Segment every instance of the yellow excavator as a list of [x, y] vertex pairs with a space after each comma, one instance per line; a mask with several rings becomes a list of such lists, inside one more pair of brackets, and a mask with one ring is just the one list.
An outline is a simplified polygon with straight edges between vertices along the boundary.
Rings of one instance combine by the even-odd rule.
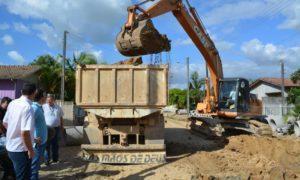
[[[249, 81], [244, 78], [224, 78], [223, 73], [222, 62], [215, 45], [206, 30], [194, 7], [192, 7], [188, 0], [184, 2], [181, 0], [145, 0], [128, 8], [128, 18], [120, 33], [116, 37], [116, 46], [119, 52], [125, 56], [139, 56], [158, 53], [165, 51], [170, 51], [171, 47], [170, 42], [166, 35], [161, 35], [155, 28], [151, 19], [170, 12], [173, 14], [203, 56], [209, 71], [209, 77], [206, 78], [206, 93], [203, 102], [199, 102], [195, 111], [190, 114], [191, 124], [192, 128], [201, 131], [207, 130], [207, 127], [211, 127], [210, 130], [218, 133], [228, 129], [239, 129], [248, 131], [252, 133], [263, 134], [267, 134], [272, 133], [267, 121], [261, 114], [262, 108], [261, 103], [254, 95], [250, 94]], [[142, 6], [151, 1], [155, 3], [147, 9], [143, 9]], [[197, 122], [201, 122], [201, 126], [197, 125]], [[214, 127], [221, 127], [221, 130]]]

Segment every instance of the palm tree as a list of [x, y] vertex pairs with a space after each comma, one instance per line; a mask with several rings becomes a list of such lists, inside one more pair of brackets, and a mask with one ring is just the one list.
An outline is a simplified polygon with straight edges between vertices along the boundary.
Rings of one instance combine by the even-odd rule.
[[191, 75], [191, 79], [190, 81], [192, 90], [193, 89], [197, 89], [201, 90], [200, 89], [204, 83], [203, 79], [200, 79], [199, 74], [197, 71], [194, 71]]
[[191, 74], [190, 83], [190, 94], [191, 104], [192, 108], [196, 108], [195, 107], [200, 100], [204, 97], [204, 91], [201, 90], [201, 89], [205, 83], [206, 82], [202, 79], [200, 79], [199, 73], [196, 71], [195, 71]]
[[97, 64], [97, 60], [95, 56], [92, 54], [84, 52], [81, 52], [77, 58], [75, 54], [73, 54], [73, 59], [71, 60], [72, 59], [67, 59], [66, 61], [68, 68], [69, 68], [73, 71], [75, 71], [77, 65], [84, 66], [84, 65], [93, 64]]
[[31, 63], [29, 64], [32, 65], [36, 65], [40, 66], [41, 69], [39, 74], [38, 76], [39, 84], [43, 89], [49, 93], [58, 94], [60, 90], [60, 86], [61, 78], [60, 79], [61, 71], [61, 66], [52, 56], [48, 55], [42, 55], [44, 56], [40, 56]]

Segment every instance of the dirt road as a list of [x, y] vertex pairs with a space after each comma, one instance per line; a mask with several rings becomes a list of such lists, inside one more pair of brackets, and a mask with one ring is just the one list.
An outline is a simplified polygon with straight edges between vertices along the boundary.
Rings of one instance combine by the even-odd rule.
[[273, 138], [269, 137], [257, 137], [249, 135], [233, 135], [220, 138], [211, 138], [201, 135], [191, 133], [186, 126], [187, 122], [168, 118], [165, 132], [167, 148], [167, 163], [156, 165], [104, 165], [84, 162], [79, 157], [80, 147], [66, 147], [61, 150], [61, 163], [47, 167], [42, 166], [41, 175], [42, 179], [56, 178], [67, 179], [156, 179], [208, 179], [212, 178], [221, 179], [300, 179], [300, 140], [292, 137]]

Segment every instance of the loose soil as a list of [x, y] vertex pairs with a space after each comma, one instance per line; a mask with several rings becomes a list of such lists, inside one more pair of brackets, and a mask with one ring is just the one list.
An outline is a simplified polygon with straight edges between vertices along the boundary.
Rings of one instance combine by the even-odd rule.
[[42, 179], [141, 179], [237, 179], [266, 179], [270, 180], [283, 179], [300, 179], [300, 140], [292, 136], [278, 137], [260, 137], [252, 135], [240, 133], [234, 133], [228, 134], [222, 137], [211, 137], [191, 132], [188, 127], [184, 117], [173, 116], [166, 118], [166, 125], [165, 134], [167, 149], [167, 163], [163, 164], [143, 165], [106, 165], [82, 161], [80, 158], [80, 147], [65, 147], [61, 148], [61, 163], [57, 164], [52, 164], [49, 168], [43, 165], [40, 174]]

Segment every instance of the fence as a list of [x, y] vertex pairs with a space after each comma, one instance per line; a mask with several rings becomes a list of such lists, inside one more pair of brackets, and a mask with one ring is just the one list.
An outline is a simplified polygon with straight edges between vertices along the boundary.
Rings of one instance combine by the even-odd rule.
[[284, 101], [284, 104], [282, 104], [282, 100], [281, 97], [264, 97], [262, 98], [263, 110], [263, 115], [282, 116], [287, 115], [295, 106], [291, 104], [287, 104], [286, 102], [286, 98]]
[[284, 106], [280, 105], [263, 105], [263, 115], [267, 115], [267, 116], [271, 115], [276, 116], [282, 116], [286, 115], [293, 110], [294, 106], [295, 105], [282, 105]]
[[285, 119], [285, 115], [286, 115], [296, 106], [289, 104], [287, 104], [285, 98], [283, 105], [281, 97], [264, 97], [262, 100], [263, 107], [262, 111], [263, 115], [269, 116], [268, 117], [269, 119], [273, 119], [276, 124], [277, 127], [284, 127], [286, 123]]

